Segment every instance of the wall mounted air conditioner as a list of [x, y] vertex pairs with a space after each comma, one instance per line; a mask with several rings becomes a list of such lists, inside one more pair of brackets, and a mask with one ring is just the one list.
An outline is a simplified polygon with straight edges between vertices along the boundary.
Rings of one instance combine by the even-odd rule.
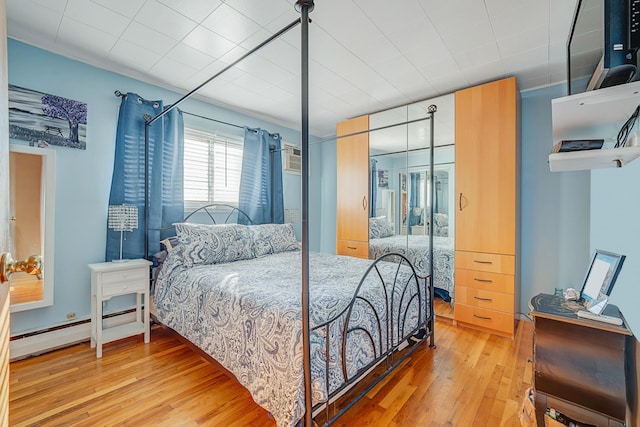
[[295, 145], [291, 144], [284, 143], [282, 147], [283, 171], [293, 173], [301, 173], [301, 148]]

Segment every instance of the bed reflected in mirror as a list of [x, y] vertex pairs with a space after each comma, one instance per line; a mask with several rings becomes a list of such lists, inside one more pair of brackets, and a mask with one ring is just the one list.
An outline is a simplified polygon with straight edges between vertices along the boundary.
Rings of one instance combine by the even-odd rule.
[[10, 144], [10, 220], [11, 252], [15, 260], [23, 260], [33, 255], [42, 256], [42, 274], [32, 275], [20, 271], [9, 276], [11, 312], [23, 311], [53, 305], [53, 250], [55, 179], [55, 151], [22, 145]]

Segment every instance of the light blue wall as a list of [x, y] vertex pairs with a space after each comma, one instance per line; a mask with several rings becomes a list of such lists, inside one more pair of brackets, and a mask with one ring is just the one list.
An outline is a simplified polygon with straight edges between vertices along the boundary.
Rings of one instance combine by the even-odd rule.
[[[55, 282], [54, 305], [46, 308], [11, 314], [11, 334], [65, 323], [67, 313], [75, 313], [77, 318], [88, 318], [90, 314], [90, 275], [86, 264], [105, 260], [106, 218], [114, 155], [116, 126], [120, 99], [114, 96], [114, 90], [135, 92], [148, 99], [162, 99], [168, 104], [178, 99], [180, 94], [75, 61], [10, 39], [8, 43], [9, 83], [16, 85], [81, 101], [88, 104], [87, 150], [52, 147], [57, 151], [55, 233]], [[284, 140], [299, 145], [300, 141], [299, 132], [196, 100], [189, 100], [183, 106], [183, 110], [233, 123], [265, 128], [272, 132], [280, 132]], [[300, 208], [300, 175], [284, 174], [285, 208]], [[107, 302], [106, 312], [117, 311], [133, 306], [133, 299], [125, 298]], [[227, 134], [239, 131], [221, 124], [218, 130]]]
[[527, 304], [531, 297], [543, 292], [552, 294], [555, 287], [580, 289], [589, 257], [589, 223], [590, 177], [589, 172], [549, 172], [548, 155], [552, 147], [551, 99], [566, 95], [566, 85], [557, 85], [522, 93], [521, 116], [521, 180], [520, 184], [521, 204], [521, 240], [520, 244], [521, 266], [521, 310], [527, 312]]
[[336, 208], [337, 200], [336, 191], [338, 183], [336, 181], [336, 140], [332, 140], [321, 143], [310, 144], [310, 219], [309, 223], [310, 233], [310, 245], [311, 250], [334, 254], [336, 250]]
[[640, 311], [637, 307], [640, 297], [640, 221], [639, 217], [640, 209], [640, 198], [638, 194], [638, 187], [640, 183], [640, 160], [637, 160], [619, 169], [599, 169], [591, 171], [591, 250], [599, 249], [626, 255], [626, 259], [611, 294], [611, 303], [617, 305], [625, 317], [630, 328], [637, 337], [640, 333]]

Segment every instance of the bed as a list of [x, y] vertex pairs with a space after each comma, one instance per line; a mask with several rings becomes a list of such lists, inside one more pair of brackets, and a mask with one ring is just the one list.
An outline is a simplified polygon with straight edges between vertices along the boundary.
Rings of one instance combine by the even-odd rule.
[[[254, 245], [256, 238], [241, 241], [251, 241], [251, 251], [229, 244], [215, 244], [221, 250], [211, 254], [212, 239], [201, 239], [210, 246], [192, 247], [191, 237], [179, 236], [179, 244], [168, 255], [158, 275], [154, 291], [157, 317], [160, 322], [176, 331], [215, 363], [223, 367], [250, 391], [256, 401], [273, 415], [279, 427], [293, 425], [299, 419], [305, 427], [313, 424], [312, 415], [322, 411], [327, 417], [322, 421], [331, 424], [426, 341], [434, 346], [433, 288], [427, 280], [419, 278], [409, 260], [401, 254], [390, 254], [373, 261], [309, 253], [309, 116], [308, 112], [309, 12], [315, 8], [313, 0], [296, 0], [295, 6], [302, 16], [234, 61], [153, 117], [145, 116], [144, 181], [144, 254], [149, 256], [150, 182], [150, 127], [204, 86], [300, 23], [301, 105], [301, 242], [299, 248], [262, 254], [256, 247], [273, 248], [274, 239], [262, 239], [261, 243]], [[331, 411], [331, 404], [374, 368], [385, 368], [384, 372], [339, 410]], [[432, 135], [436, 105], [429, 105], [428, 112]], [[227, 238], [247, 230], [226, 230]], [[193, 262], [202, 255], [206, 262]], [[337, 270], [328, 267], [343, 266]]]
[[[395, 235], [392, 227], [383, 216], [369, 219], [370, 228], [369, 237], [369, 259], [376, 259], [388, 253], [400, 253], [405, 255], [412, 264], [420, 277], [428, 277], [430, 273], [430, 250], [430, 239], [428, 235]], [[454, 293], [454, 242], [452, 237], [434, 235], [433, 257], [434, 261], [433, 284], [436, 295], [449, 303], [453, 301]]]
[[[278, 426], [294, 426], [305, 414], [302, 355], [301, 290], [301, 254], [291, 224], [271, 224], [248, 226], [233, 224], [222, 225], [178, 224], [177, 229], [179, 242], [169, 253], [158, 275], [154, 289], [157, 320], [175, 331], [209, 355], [230, 372], [251, 394], [255, 401], [273, 416]], [[311, 252], [309, 275], [310, 304], [312, 396], [314, 411], [328, 410], [328, 401], [348, 388], [381, 361], [390, 362], [395, 354], [411, 337], [425, 334], [433, 338], [432, 298], [426, 281], [420, 279], [406, 258], [393, 254], [374, 262], [350, 257]]]

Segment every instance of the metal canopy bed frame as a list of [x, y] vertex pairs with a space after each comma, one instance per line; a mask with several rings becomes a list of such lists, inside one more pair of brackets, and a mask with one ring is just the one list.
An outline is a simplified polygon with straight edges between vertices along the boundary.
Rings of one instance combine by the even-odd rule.
[[[351, 302], [339, 315], [320, 325], [310, 327], [309, 280], [309, 87], [309, 36], [309, 14], [314, 8], [314, 0], [297, 0], [295, 7], [302, 17], [291, 23], [205, 81], [154, 117], [145, 115], [145, 208], [145, 256], [149, 257], [149, 182], [150, 178], [149, 163], [149, 130], [150, 126], [210, 82], [243, 60], [301, 23], [301, 101], [302, 207], [301, 212], [302, 238], [301, 245], [302, 275], [301, 279], [302, 287], [302, 339], [305, 413], [301, 420], [304, 426], [313, 426], [313, 414], [326, 411], [326, 425], [331, 424], [408, 357], [428, 338], [430, 347], [434, 347], [434, 330], [435, 316], [433, 308], [433, 281], [418, 278], [409, 260], [400, 254], [387, 254], [372, 263], [361, 280]], [[358, 291], [368, 276], [379, 277], [385, 288], [385, 283], [378, 269], [378, 264], [393, 259], [398, 265], [398, 272], [404, 263], [412, 270], [417, 292], [407, 291], [410, 281], [405, 283], [401, 298], [411, 301], [417, 299], [419, 309], [418, 328], [410, 331], [404, 330], [408, 308], [403, 317], [399, 312], [397, 321], [386, 316], [387, 325], [381, 325], [378, 317], [378, 334], [375, 338], [367, 331], [357, 326], [350, 327], [349, 320], [356, 300], [373, 307]], [[311, 351], [310, 334], [320, 330], [328, 337], [331, 322], [342, 316], [347, 316], [342, 331], [342, 339], [338, 350], [342, 356], [342, 374], [344, 381], [342, 386], [330, 393], [327, 379], [327, 401], [312, 405]], [[345, 356], [346, 341], [349, 334], [356, 330], [368, 334], [375, 357], [369, 364], [350, 377]], [[363, 377], [381, 364], [386, 368], [384, 372], [343, 408], [331, 416], [330, 405], [347, 392]], [[434, 131], [433, 120], [437, 108], [432, 104], [428, 110], [428, 116], [420, 120], [430, 120], [430, 135], [433, 142]], [[434, 181], [433, 171], [434, 153], [430, 149], [431, 178], [432, 188]], [[191, 347], [209, 360], [213, 359], [192, 343]], [[430, 273], [433, 277], [433, 249], [430, 250]], [[433, 248], [433, 221], [430, 221], [430, 241]], [[393, 308], [393, 295], [387, 295], [385, 290], [385, 296]], [[234, 378], [233, 374], [219, 363], [214, 363]], [[386, 328], [386, 344], [382, 338], [383, 328]], [[329, 353], [329, 339], [325, 339], [327, 355]], [[368, 130], [339, 137], [349, 136], [372, 131]], [[329, 357], [325, 357], [328, 378]], [[424, 283], [424, 295], [420, 290], [420, 282]], [[398, 354], [408, 344], [416, 344]], [[208, 209], [210, 205], [203, 210], [213, 219]], [[236, 125], [211, 119], [224, 124]], [[431, 217], [434, 209], [431, 205]], [[398, 322], [395, 326], [389, 322]], [[410, 120], [405, 123], [418, 121]], [[184, 342], [188, 339], [181, 337]]]

